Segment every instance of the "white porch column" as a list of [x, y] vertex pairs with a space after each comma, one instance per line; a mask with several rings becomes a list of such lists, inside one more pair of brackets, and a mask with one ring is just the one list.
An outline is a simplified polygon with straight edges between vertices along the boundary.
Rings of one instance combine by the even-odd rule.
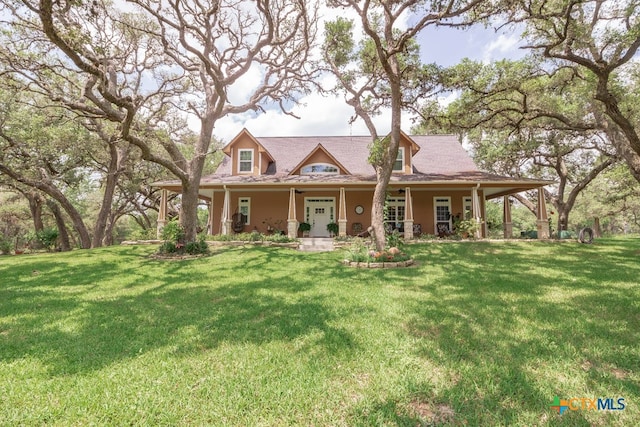
[[232, 231], [232, 222], [230, 210], [230, 192], [225, 185], [224, 189], [225, 193], [224, 194], [224, 199], [222, 212], [221, 219], [221, 234], [226, 235], [230, 235]]
[[475, 235], [476, 238], [482, 238], [481, 224], [482, 226], [482, 216], [480, 208], [480, 203], [479, 199], [478, 190], [479, 184], [472, 189], [472, 215], [474, 219], [478, 225]]
[[510, 203], [509, 196], [503, 196], [503, 218], [504, 238], [509, 239], [513, 237], [513, 233], [511, 213], [511, 208]]
[[162, 189], [157, 223], [157, 238], [160, 239], [162, 232], [162, 230], [166, 224], [167, 220], [166, 219], [167, 208], [168, 194], [167, 190]]
[[297, 237], [298, 224], [296, 212], [295, 192], [295, 188], [291, 187], [290, 192], [288, 212], [287, 227], [287, 234], [289, 238], [294, 239]]
[[214, 231], [214, 206], [213, 204], [214, 194], [212, 191], [212, 195], [208, 206], [208, 224], [207, 232], [209, 235], [213, 235]]
[[347, 232], [347, 220], [346, 207], [345, 188], [340, 186], [339, 200], [338, 215], [338, 225], [339, 227], [338, 236], [346, 236]]
[[405, 240], [413, 239], [413, 227], [414, 221], [412, 201], [412, 197], [410, 187], [405, 187], [405, 207], [404, 230], [404, 236]]
[[538, 239], [548, 239], [550, 235], [549, 225], [547, 212], [544, 189], [545, 188], [541, 187], [538, 190], [537, 218], [537, 235]]

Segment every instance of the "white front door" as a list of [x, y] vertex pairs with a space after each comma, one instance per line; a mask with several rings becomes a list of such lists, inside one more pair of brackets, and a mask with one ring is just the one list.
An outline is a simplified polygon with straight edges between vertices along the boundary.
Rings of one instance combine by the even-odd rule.
[[305, 198], [305, 219], [311, 226], [310, 237], [328, 237], [329, 233], [327, 229], [327, 225], [332, 222], [334, 222], [335, 202], [335, 198]]
[[450, 197], [434, 197], [434, 203], [435, 235], [448, 235], [452, 232], [451, 205], [451, 201]]

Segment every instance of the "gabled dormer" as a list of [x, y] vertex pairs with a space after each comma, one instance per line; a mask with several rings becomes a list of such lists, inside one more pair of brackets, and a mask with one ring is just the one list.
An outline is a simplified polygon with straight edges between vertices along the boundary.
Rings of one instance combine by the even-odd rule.
[[352, 175], [322, 144], [318, 144], [314, 149], [309, 152], [307, 156], [292, 169], [290, 175], [314, 175], [318, 174], [325, 175]]
[[398, 174], [409, 174], [413, 173], [413, 166], [412, 159], [415, 154], [420, 150], [420, 146], [411, 139], [408, 135], [401, 131], [399, 147], [397, 157], [393, 169], [393, 173]]
[[224, 147], [223, 152], [230, 158], [232, 175], [253, 175], [255, 176], [265, 174], [270, 163], [274, 162], [273, 158], [266, 148], [247, 130], [243, 129], [231, 142]]

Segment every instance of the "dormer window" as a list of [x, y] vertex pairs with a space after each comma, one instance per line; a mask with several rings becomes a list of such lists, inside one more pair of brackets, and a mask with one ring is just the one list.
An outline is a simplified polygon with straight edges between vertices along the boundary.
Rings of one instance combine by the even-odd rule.
[[253, 173], [253, 155], [254, 149], [239, 149], [238, 152], [239, 157], [238, 158], [238, 173]]
[[305, 175], [310, 174], [339, 174], [339, 169], [335, 165], [324, 163], [317, 163], [313, 164], [307, 165], [301, 168], [300, 173]]
[[393, 171], [404, 171], [404, 151], [405, 151], [404, 147], [399, 147], [396, 159], [393, 166]]

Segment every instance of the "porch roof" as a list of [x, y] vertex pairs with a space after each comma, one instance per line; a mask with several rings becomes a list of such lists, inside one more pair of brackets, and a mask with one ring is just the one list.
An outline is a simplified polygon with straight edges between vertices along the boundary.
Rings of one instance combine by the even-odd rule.
[[[341, 186], [352, 187], [373, 187], [376, 182], [376, 175], [296, 175], [280, 174], [255, 176], [247, 175], [212, 174], [202, 178], [200, 188], [201, 195], [205, 197], [211, 194], [211, 190], [221, 190], [225, 187], [243, 189], [254, 188], [278, 190], [287, 189], [292, 186], [302, 188], [337, 187]], [[447, 189], [462, 188], [470, 188], [478, 185], [484, 190], [486, 198], [493, 198], [528, 190], [551, 184], [552, 181], [528, 179], [516, 179], [475, 170], [464, 172], [438, 173], [424, 174], [394, 174], [390, 180], [390, 186], [406, 186]], [[180, 182], [176, 180], [167, 180], [153, 183], [152, 185], [174, 191], [180, 191]]]

